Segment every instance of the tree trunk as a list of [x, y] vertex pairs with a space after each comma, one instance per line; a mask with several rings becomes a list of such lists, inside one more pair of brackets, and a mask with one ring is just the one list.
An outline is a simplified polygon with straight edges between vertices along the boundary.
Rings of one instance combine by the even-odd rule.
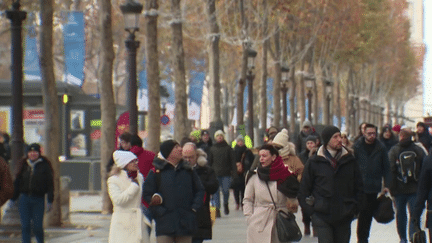
[[295, 126], [296, 118], [295, 101], [294, 103], [296, 96], [295, 94], [296, 92], [295, 70], [295, 65], [292, 66], [291, 74], [290, 83], [291, 81], [290, 90], [289, 104], [290, 106], [290, 118], [289, 133], [291, 136], [292, 141], [294, 141], [293, 138], [294, 140], [293, 134], [295, 134]]
[[345, 98], [346, 102], [345, 109], [346, 130], [349, 136], [355, 134], [351, 132], [354, 131], [350, 128], [352, 128], [353, 110], [352, 104], [353, 104], [351, 92], [350, 87], [351, 83], [350, 85], [351, 80], [352, 70], [353, 69], [349, 68], [347, 82], [346, 81], [345, 94]]
[[[268, 68], [267, 70], [268, 62], [268, 50], [269, 40], [266, 38], [264, 41], [262, 49], [263, 52], [262, 57], [262, 72], [260, 88], [260, 119], [259, 139], [255, 142], [257, 145], [261, 145], [261, 141], [263, 141], [264, 132], [267, 127], [267, 88]], [[268, 15], [267, 0], [263, 0], [263, 8], [265, 12], [264, 14], [263, 33], [266, 37], [268, 33]]]
[[98, 73], [100, 82], [101, 98], [101, 117], [102, 121], [101, 150], [101, 192], [103, 197], [102, 200], [102, 214], [112, 213], [112, 204], [107, 191], [107, 180], [109, 171], [105, 170], [115, 148], [115, 129], [116, 123], [115, 119], [116, 113], [112, 81], [114, 55], [112, 31], [112, 19], [111, 15], [112, 11], [111, 0], [100, 0], [99, 2], [100, 16], [101, 45], [100, 66]]
[[[339, 70], [337, 67], [336, 74], [336, 82], [335, 80], [336, 88], [336, 95], [334, 105], [335, 103], [334, 107], [336, 116], [338, 119], [338, 127], [341, 128], [342, 128], [342, 121], [341, 100], [340, 80], [339, 75]], [[346, 99], [345, 106], [347, 106], [347, 101]], [[346, 118], [347, 120], [347, 116], [346, 114]], [[347, 128], [344, 129], [347, 130]]]
[[146, 53], [148, 97], [149, 102], [148, 119], [148, 136], [147, 149], [156, 153], [159, 151], [160, 145], [160, 135], [161, 131], [160, 120], [161, 113], [160, 102], [160, 87], [159, 66], [158, 39], [157, 41], [158, 33], [157, 25], [158, 17], [158, 0], [147, 0], [145, 8], [146, 10], [145, 16], [146, 28]]
[[[305, 91], [304, 75], [302, 75], [300, 76], [299, 87], [300, 92], [299, 94], [299, 98], [297, 101], [297, 107], [299, 111], [300, 115], [300, 121], [299, 125], [301, 126], [305, 120], [306, 118], [306, 104], [305, 100], [306, 98], [305, 94], [306, 90]], [[301, 66], [299, 70], [304, 71], [305, 67], [305, 62], [304, 58], [301, 62]]]
[[[240, 76], [236, 100], [237, 98], [237, 106], [236, 104], [237, 110], [236, 115], [237, 123], [237, 127], [241, 126], [239, 125], [244, 125], [243, 103], [244, 94], [244, 90], [246, 82], [247, 62], [247, 49], [249, 48], [248, 43], [244, 42], [243, 41], [242, 47], [242, 51], [241, 76]], [[245, 41], [248, 36], [248, 22], [245, 15], [244, 4], [244, 0], [240, 0], [239, 5], [240, 3], [240, 12], [242, 24], [242, 39]]]
[[220, 101], [221, 89], [219, 72], [220, 68], [219, 53], [219, 43], [220, 37], [219, 28], [216, 17], [216, 8], [215, 4], [216, 0], [207, 0], [207, 11], [210, 30], [209, 41], [209, 94], [211, 98], [210, 101], [210, 122], [217, 122], [221, 120], [221, 110]]
[[385, 122], [391, 125], [393, 125], [391, 118], [391, 102], [389, 101], [388, 100], [385, 104], [386, 107]]
[[[281, 117], [281, 97], [280, 93], [281, 87], [281, 57], [280, 34], [279, 30], [275, 32], [274, 39], [276, 57], [275, 70], [275, 75], [273, 85], [273, 125], [277, 127], [280, 127]], [[291, 98], [290, 96], [290, 100], [291, 102]], [[291, 122], [291, 126], [293, 125]], [[291, 108], [291, 103], [290, 106]]]
[[185, 73], [185, 69], [184, 52], [182, 34], [182, 18], [181, 13], [180, 0], [171, 0], [171, 12], [173, 17], [171, 21], [172, 37], [172, 51], [173, 63], [175, 86], [175, 112], [174, 135], [174, 140], [180, 141], [183, 137], [188, 136], [190, 128], [187, 113], [187, 97]]
[[45, 121], [45, 138], [44, 151], [45, 155], [52, 164], [54, 183], [54, 198], [52, 211], [47, 214], [46, 225], [53, 226], [61, 226], [60, 189], [60, 165], [58, 160], [60, 148], [60, 120], [58, 119], [59, 115], [59, 100], [57, 93], [54, 71], [53, 48], [53, 0], [40, 0], [40, 7], [41, 30], [40, 35], [40, 61], [44, 109]]

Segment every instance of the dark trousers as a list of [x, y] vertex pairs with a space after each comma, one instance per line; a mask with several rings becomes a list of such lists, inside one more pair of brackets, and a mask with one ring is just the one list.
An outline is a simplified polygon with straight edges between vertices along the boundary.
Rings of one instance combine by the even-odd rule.
[[[412, 237], [414, 233], [414, 226], [411, 220], [411, 216], [414, 209], [414, 206], [416, 198], [416, 194], [414, 193], [412, 194], [401, 194], [394, 196], [396, 208], [396, 220], [397, 230], [401, 241], [403, 240], [407, 241], [407, 224], [409, 223], [408, 227], [409, 235], [409, 239], [412, 239]], [[407, 205], [409, 212], [410, 216], [410, 220], [408, 220], [407, 211]]]
[[239, 186], [234, 188], [234, 198], [237, 205], [242, 205], [242, 203], [244, 196], [245, 187], [243, 187]]
[[371, 225], [373, 217], [373, 214], [376, 209], [378, 205], [377, 197], [377, 193], [366, 193], [365, 195], [365, 199], [361, 208], [358, 219], [357, 228], [357, 234], [358, 242], [361, 243], [367, 243], [369, 237]]
[[311, 216], [302, 208], [301, 207], [302, 217], [302, 222], [306, 225], [310, 225], [311, 221]]
[[351, 221], [341, 224], [336, 225], [338, 226], [331, 225], [327, 223], [319, 217], [314, 214], [312, 217], [312, 224], [317, 234], [318, 240], [319, 243], [349, 243], [351, 234]]
[[33, 224], [33, 231], [36, 237], [38, 243], [43, 243], [44, 241], [43, 221], [44, 211], [44, 197], [35, 197], [24, 194], [21, 193], [19, 203], [19, 211], [22, 230], [22, 243], [31, 243], [31, 236], [32, 222]]

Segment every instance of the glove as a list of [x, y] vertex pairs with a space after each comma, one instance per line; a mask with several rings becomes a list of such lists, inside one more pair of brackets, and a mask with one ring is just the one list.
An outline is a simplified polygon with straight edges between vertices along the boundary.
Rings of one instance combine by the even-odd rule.
[[52, 209], [52, 203], [47, 203], [46, 210], [46, 212], [50, 212]]

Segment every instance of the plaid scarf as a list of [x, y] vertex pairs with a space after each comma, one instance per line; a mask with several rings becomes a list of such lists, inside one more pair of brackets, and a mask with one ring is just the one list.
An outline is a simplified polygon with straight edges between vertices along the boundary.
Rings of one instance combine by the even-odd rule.
[[337, 164], [339, 158], [340, 160], [341, 153], [342, 155], [342, 150], [338, 150], [334, 158], [333, 156], [332, 156], [329, 151], [325, 148], [324, 149], [324, 155], [325, 157], [330, 163], [334, 170], [335, 168], [336, 170], [338, 163]]

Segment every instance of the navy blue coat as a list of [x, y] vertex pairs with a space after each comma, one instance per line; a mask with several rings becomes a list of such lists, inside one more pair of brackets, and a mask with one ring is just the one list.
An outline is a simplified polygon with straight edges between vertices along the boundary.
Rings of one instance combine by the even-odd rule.
[[144, 200], [150, 203], [152, 196], [157, 192], [162, 198], [162, 205], [149, 206], [156, 223], [156, 236], [166, 235], [169, 236], [192, 236], [197, 229], [197, 224], [196, 213], [202, 206], [205, 191], [198, 175], [186, 162], [182, 161], [175, 167], [165, 160], [155, 157], [153, 164], [155, 167], [155, 172], [151, 170], [148, 175], [144, 184], [143, 195]]
[[[423, 161], [423, 165], [418, 183], [417, 196], [413, 216], [414, 219], [417, 219], [417, 223], [418, 222], [425, 206], [425, 202], [428, 202], [427, 206], [427, 210], [432, 210], [432, 155], [428, 155]], [[432, 228], [432, 213], [427, 213], [426, 223], [426, 227], [430, 229]]]
[[391, 184], [391, 176], [390, 165], [387, 151], [385, 145], [379, 141], [375, 139], [375, 144], [372, 153], [368, 155], [365, 148], [366, 144], [364, 136], [355, 143], [354, 148], [354, 155], [359, 165], [361, 173], [363, 180], [363, 188], [365, 193], [379, 193], [382, 189], [382, 180], [384, 177], [386, 187], [389, 187]]

